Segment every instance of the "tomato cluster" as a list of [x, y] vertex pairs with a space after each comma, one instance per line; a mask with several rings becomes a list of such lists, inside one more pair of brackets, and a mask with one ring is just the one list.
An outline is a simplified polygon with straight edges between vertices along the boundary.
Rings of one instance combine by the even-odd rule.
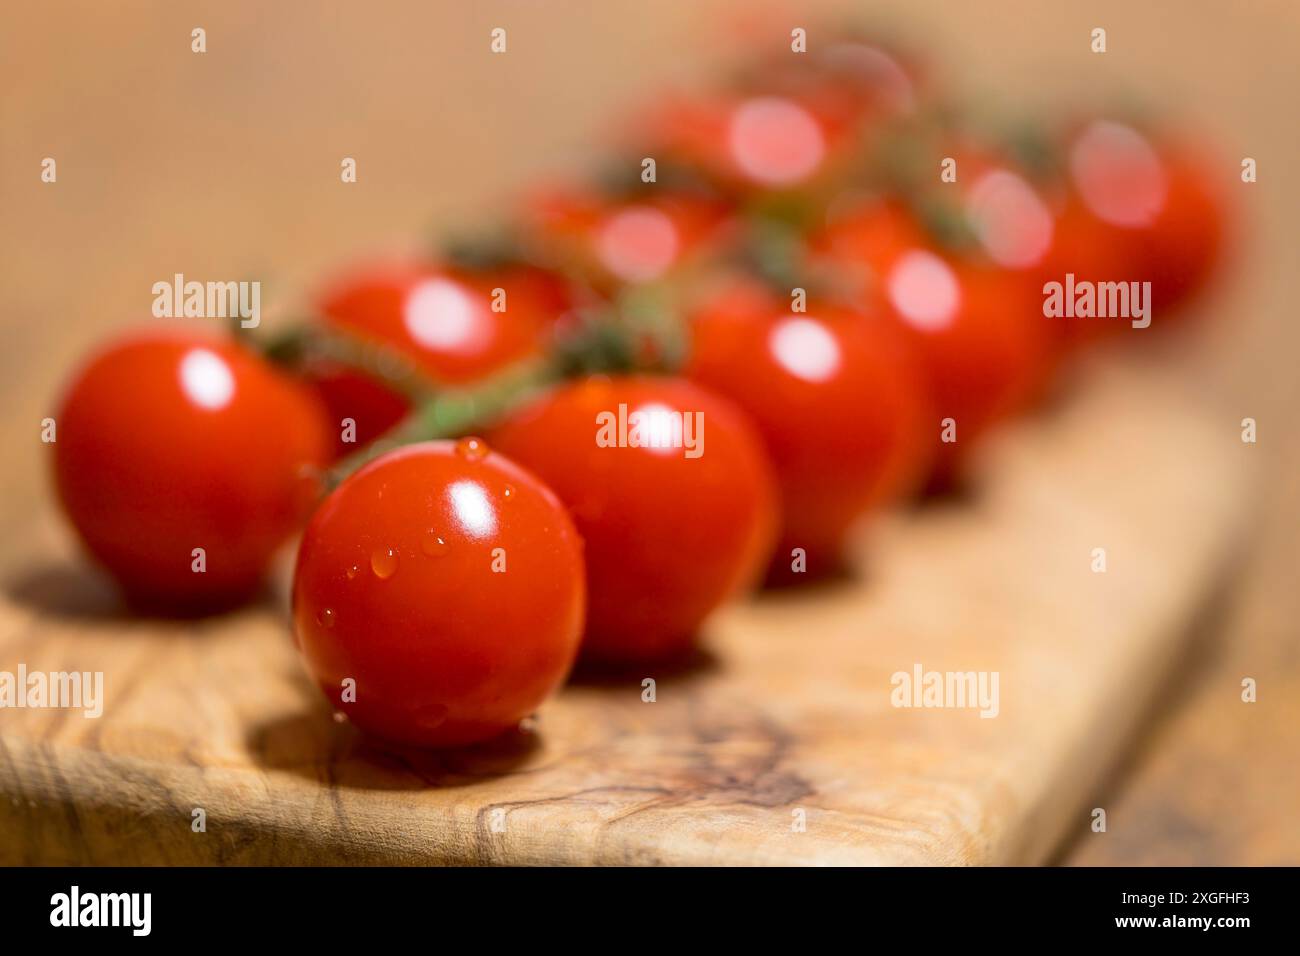
[[[611, 154], [618, 175], [531, 190], [496, 244], [451, 248], [443, 256], [363, 264], [324, 284], [309, 302], [316, 318], [266, 341], [212, 339], [186, 330], [138, 334], [101, 351], [71, 382], [56, 417], [54, 476], [60, 502], [87, 548], [135, 604], [185, 613], [229, 607], [255, 592], [279, 548], [304, 525], [293, 584], [293, 628], [307, 667], [333, 706], [367, 732], [399, 744], [449, 747], [483, 740], [525, 719], [562, 683], [577, 658], [641, 667], [689, 655], [709, 614], [760, 582], [789, 585], [851, 570], [849, 535], [863, 520], [926, 491], [959, 483], [984, 437], [1043, 397], [1060, 366], [1086, 344], [1174, 324], [1214, 274], [1226, 241], [1225, 204], [1201, 150], [1167, 130], [1099, 116], [1030, 137], [1000, 135], [951, 118], [922, 62], [848, 35], [806, 51], [761, 54], [720, 89], [664, 95], [632, 116]], [[1137, 316], [1047, 307], [1051, 287], [1132, 287]]]

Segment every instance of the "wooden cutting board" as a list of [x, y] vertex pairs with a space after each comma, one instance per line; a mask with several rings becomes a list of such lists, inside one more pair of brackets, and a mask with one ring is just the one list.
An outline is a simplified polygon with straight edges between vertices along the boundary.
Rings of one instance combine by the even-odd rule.
[[[99, 720], [59, 710], [0, 710], [0, 863], [369, 863], [994, 864], [1043, 862], [1066, 836], [1089, 833], [1102, 782], [1164, 682], [1243, 533], [1252, 446], [1241, 443], [1240, 423], [1195, 409], [1190, 386], [1146, 364], [1110, 362], [1091, 372], [1055, 410], [1015, 427], [986, 449], [974, 496], [889, 518], [863, 534], [858, 580], [760, 598], [716, 616], [701, 660], [680, 671], [579, 678], [543, 709], [534, 725], [474, 751], [393, 755], [372, 748], [332, 716], [298, 664], [278, 602], [219, 619], [187, 623], [132, 620], [119, 609], [106, 586], [77, 563], [56, 514], [37, 514], [18, 539], [30, 557], [6, 582], [0, 616], [0, 669], [104, 671], [106, 704]], [[892, 674], [923, 671], [998, 672], [998, 716], [970, 710], [892, 707]], [[643, 701], [643, 677], [656, 680], [655, 702]], [[1094, 572], [1096, 548], [1105, 548], [1106, 572]], [[194, 832], [195, 809], [204, 810], [206, 832]]]

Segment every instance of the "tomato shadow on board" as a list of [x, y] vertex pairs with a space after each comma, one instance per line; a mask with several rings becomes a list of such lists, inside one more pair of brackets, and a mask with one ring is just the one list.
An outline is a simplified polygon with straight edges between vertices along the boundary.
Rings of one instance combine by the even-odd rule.
[[400, 790], [445, 789], [472, 785], [518, 772], [541, 750], [541, 733], [517, 728], [474, 746], [436, 750], [405, 747], [369, 738], [348, 721], [335, 719], [323, 701], [315, 700], [307, 710], [282, 715], [253, 726], [244, 737], [249, 758], [262, 769], [292, 773], [312, 781], [345, 789], [368, 790]]
[[[546, 733], [546, 707], [542, 707], [539, 730], [515, 728], [485, 742], [467, 747], [436, 750], [398, 746], [370, 737], [345, 720], [337, 719], [303, 674], [303, 699], [311, 701], [302, 710], [280, 715], [252, 726], [243, 740], [250, 760], [262, 769], [292, 773], [312, 781], [346, 789], [369, 790], [397, 790], [444, 789], [474, 785], [485, 780], [533, 770]], [[639, 688], [649, 665], [615, 666], [581, 661], [569, 678], [569, 685], [597, 690]], [[685, 656], [653, 664], [655, 680], [685, 682], [702, 678], [720, 669], [719, 656], [705, 648], [695, 648]]]
[[270, 585], [265, 585], [250, 598], [246, 596], [219, 604], [204, 606], [132, 602], [122, 593], [108, 576], [91, 566], [77, 561], [51, 561], [45, 564], [18, 570], [5, 577], [2, 587], [7, 597], [16, 604], [44, 617], [62, 620], [89, 622], [112, 622], [132, 620], [193, 620], [246, 611], [249, 607], [264, 608], [279, 607]]
[[721, 669], [721, 661], [717, 654], [706, 646], [695, 645], [683, 654], [654, 660], [628, 663], [617, 663], [579, 658], [567, 682], [571, 686], [594, 688], [625, 689], [629, 686], [637, 687], [649, 675], [653, 675], [657, 683], [669, 680], [684, 682], [705, 677]]

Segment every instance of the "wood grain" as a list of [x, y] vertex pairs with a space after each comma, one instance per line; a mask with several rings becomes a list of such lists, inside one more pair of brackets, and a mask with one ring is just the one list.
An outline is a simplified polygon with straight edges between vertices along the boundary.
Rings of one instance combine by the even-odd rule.
[[[1242, 529], [1245, 456], [1234, 423], [1205, 419], [1149, 368], [1107, 367], [1052, 416], [1019, 428], [990, 450], [975, 498], [899, 516], [863, 538], [860, 576], [812, 591], [764, 596], [717, 617], [702, 658], [680, 672], [581, 677], [541, 712], [537, 726], [483, 747], [447, 755], [381, 752], [335, 721], [305, 679], [275, 606], [189, 625], [131, 620], [63, 560], [45, 516], [33, 536], [49, 561], [9, 582], [0, 620], [0, 668], [104, 670], [105, 714], [96, 720], [61, 711], [9, 710], [0, 726], [0, 825], [15, 838], [0, 845], [0, 862], [195, 863], [1008, 863], [1044, 861], [1065, 834], [1088, 829], [1087, 799], [1165, 678], [1182, 637]], [[1000, 713], [988, 720], [971, 710], [903, 709], [890, 706], [892, 672], [925, 670], [999, 672]], [[1095, 546], [1107, 549], [1107, 573], [1090, 570]], [[207, 832], [191, 832], [193, 808], [207, 812]], [[657, 680], [656, 702], [642, 701], [643, 677]], [[791, 826], [802, 809], [807, 830]]]

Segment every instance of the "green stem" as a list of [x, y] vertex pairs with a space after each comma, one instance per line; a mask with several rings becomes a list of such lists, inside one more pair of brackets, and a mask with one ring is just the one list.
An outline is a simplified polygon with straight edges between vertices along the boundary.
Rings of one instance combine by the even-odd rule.
[[375, 457], [406, 444], [461, 436], [494, 423], [537, 397], [564, 377], [560, 367], [547, 357], [524, 360], [471, 386], [444, 389], [414, 408], [404, 420], [384, 437], [338, 462], [327, 473], [326, 484], [331, 489]]
[[380, 382], [414, 402], [421, 402], [438, 389], [438, 383], [394, 348], [327, 327], [318, 322], [307, 321], [293, 325], [261, 345], [263, 355], [274, 363], [298, 370], [315, 362], [328, 362], [354, 369]]

